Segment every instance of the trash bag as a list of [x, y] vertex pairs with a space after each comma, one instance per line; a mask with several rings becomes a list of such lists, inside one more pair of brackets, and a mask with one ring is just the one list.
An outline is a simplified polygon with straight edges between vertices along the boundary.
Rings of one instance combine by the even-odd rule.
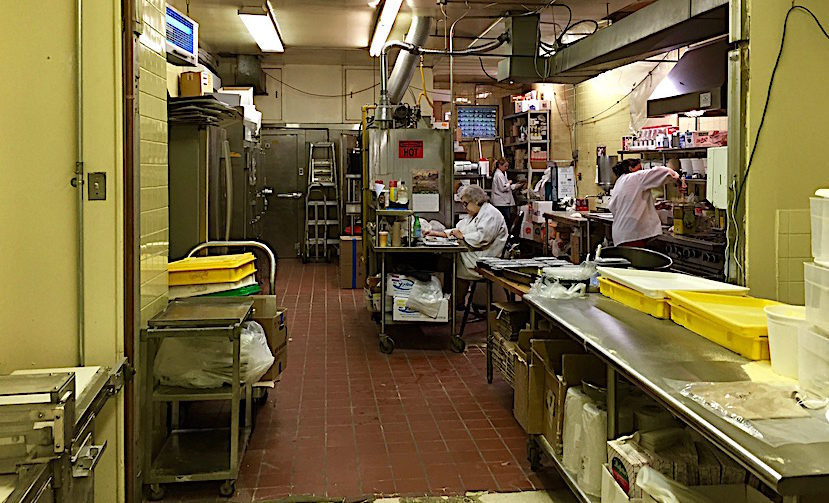
[[[164, 385], [192, 388], [213, 388], [232, 384], [233, 344], [227, 337], [194, 337], [167, 338], [162, 341], [154, 363], [154, 376]], [[240, 339], [240, 378], [245, 383], [255, 383], [265, 374], [274, 362], [274, 358], [269, 348], [264, 329], [259, 323], [251, 321], [243, 324]]]
[[412, 288], [406, 303], [406, 307], [420, 312], [431, 318], [437, 318], [444, 296], [440, 282], [436, 276], [431, 276], [430, 281], [425, 281], [415, 280]]
[[689, 488], [670, 479], [652, 468], [646, 466], [639, 471], [636, 478], [636, 485], [640, 487], [644, 493], [654, 500], [660, 503], [714, 503], [714, 501], [706, 496], [700, 493], [693, 488]]

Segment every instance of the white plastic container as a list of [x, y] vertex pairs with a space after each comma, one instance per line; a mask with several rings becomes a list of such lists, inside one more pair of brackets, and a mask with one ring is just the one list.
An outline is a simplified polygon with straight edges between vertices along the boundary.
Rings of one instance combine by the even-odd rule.
[[767, 317], [769, 342], [772, 368], [778, 374], [795, 379], [798, 379], [798, 329], [805, 324], [806, 309], [802, 306], [780, 305], [772, 305], [764, 308]]
[[805, 263], [804, 267], [806, 318], [808, 323], [816, 326], [823, 331], [829, 333], [829, 269], [813, 263]]
[[812, 243], [812, 253], [815, 261], [825, 267], [829, 267], [829, 198], [825, 197], [810, 197], [811, 215]]
[[829, 399], [829, 336], [808, 325], [800, 327], [798, 338], [799, 372], [800, 389], [818, 398]]

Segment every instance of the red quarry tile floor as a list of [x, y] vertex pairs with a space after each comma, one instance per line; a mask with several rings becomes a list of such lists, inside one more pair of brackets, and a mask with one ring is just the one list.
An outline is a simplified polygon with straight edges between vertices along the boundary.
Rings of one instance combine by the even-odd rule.
[[[288, 307], [289, 353], [286, 373], [256, 417], [256, 426], [244, 460], [233, 501], [266, 501], [295, 496], [354, 500], [375, 495], [451, 495], [473, 490], [512, 491], [562, 487], [562, 482], [550, 471], [532, 474], [525, 456], [526, 436], [512, 416], [512, 390], [498, 376], [492, 385], [486, 384], [484, 350], [474, 343], [484, 341], [484, 322], [470, 324], [467, 328], [469, 347], [464, 355], [450, 352], [446, 335], [396, 336], [397, 348], [392, 355], [384, 355], [378, 350], [377, 328], [365, 308], [362, 290], [342, 290], [337, 287], [337, 266], [280, 260], [277, 291], [282, 305]], [[223, 501], [217, 497], [218, 484], [179, 484], [169, 487], [165, 501]]]

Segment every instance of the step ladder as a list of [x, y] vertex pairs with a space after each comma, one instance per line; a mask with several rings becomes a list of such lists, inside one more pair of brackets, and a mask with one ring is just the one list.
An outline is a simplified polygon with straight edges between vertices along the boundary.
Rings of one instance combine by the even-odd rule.
[[339, 243], [340, 218], [340, 204], [335, 147], [332, 142], [317, 142], [309, 144], [309, 153], [308, 182], [306, 198], [305, 225], [305, 247], [302, 255], [303, 261], [314, 260], [329, 260], [331, 248]]
[[347, 225], [350, 226], [352, 235], [358, 235], [355, 231], [357, 224], [361, 223], [362, 205], [362, 175], [358, 174], [346, 174], [345, 177], [344, 212]]

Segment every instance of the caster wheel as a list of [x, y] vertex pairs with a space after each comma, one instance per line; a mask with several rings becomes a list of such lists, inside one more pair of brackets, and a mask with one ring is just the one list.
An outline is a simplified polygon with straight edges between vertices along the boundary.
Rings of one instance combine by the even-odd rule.
[[253, 399], [256, 404], [261, 405], [267, 402], [269, 394], [269, 390], [262, 388], [255, 388], [254, 390]]
[[527, 458], [530, 464], [531, 471], [537, 471], [541, 469], [541, 451], [535, 442], [535, 441], [530, 438], [527, 444]]
[[148, 494], [148, 499], [152, 501], [158, 501], [163, 499], [166, 491], [164, 487], [159, 484], [150, 484]]
[[395, 345], [394, 340], [387, 336], [382, 336], [379, 343], [380, 351], [385, 354], [391, 354], [394, 350]]
[[450, 347], [453, 352], [458, 353], [463, 353], [466, 347], [466, 343], [461, 337], [453, 336], [450, 340]]
[[235, 481], [229, 480], [221, 484], [219, 490], [219, 494], [223, 497], [230, 497], [234, 495], [236, 490], [235, 489]]

